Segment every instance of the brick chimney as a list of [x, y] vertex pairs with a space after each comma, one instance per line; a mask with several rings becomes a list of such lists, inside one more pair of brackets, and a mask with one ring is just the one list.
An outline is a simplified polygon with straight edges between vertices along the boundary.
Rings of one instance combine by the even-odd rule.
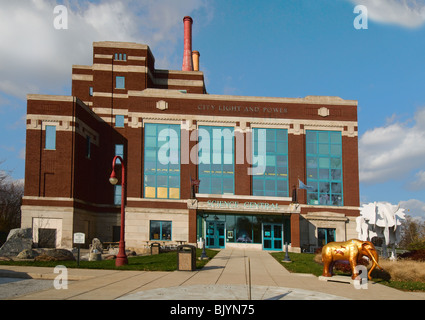
[[185, 71], [193, 71], [192, 52], [192, 27], [193, 21], [191, 17], [187, 16], [183, 18], [184, 26], [184, 50], [183, 61], [182, 70]]
[[194, 71], [199, 71], [199, 59], [200, 55], [199, 51], [192, 51], [193, 70]]

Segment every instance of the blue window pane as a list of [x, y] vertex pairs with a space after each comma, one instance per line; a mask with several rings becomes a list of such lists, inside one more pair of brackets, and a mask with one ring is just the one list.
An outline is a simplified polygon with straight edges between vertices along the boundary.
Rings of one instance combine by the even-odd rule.
[[114, 204], [117, 205], [121, 205], [121, 200], [122, 186], [120, 185], [115, 185], [114, 188]]
[[125, 89], [125, 77], [117, 76], [116, 79], [116, 89]]
[[46, 126], [45, 131], [46, 136], [45, 137], [45, 149], [48, 150], [55, 150], [56, 148], [56, 126]]
[[115, 126], [118, 127], [124, 127], [125, 119], [124, 115], [116, 115], [115, 118]]
[[[124, 145], [120, 144], [116, 144], [118, 145], [115, 145], [115, 156], [120, 156], [123, 160], [124, 158]], [[116, 162], [117, 164], [121, 164], [120, 160], [118, 158]]]
[[273, 129], [253, 128], [253, 151], [254, 168], [265, 165], [265, 170], [259, 170], [253, 177], [253, 195], [263, 196], [284, 197], [288, 197], [288, 147], [287, 130], [283, 129]]

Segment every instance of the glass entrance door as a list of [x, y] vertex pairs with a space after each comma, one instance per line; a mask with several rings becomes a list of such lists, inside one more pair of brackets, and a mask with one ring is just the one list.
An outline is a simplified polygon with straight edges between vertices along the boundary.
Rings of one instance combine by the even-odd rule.
[[206, 228], [207, 228], [206, 233], [207, 234], [206, 239], [206, 247], [209, 248], [224, 248], [225, 246], [225, 222], [215, 221], [207, 221]]
[[282, 244], [283, 236], [283, 228], [282, 224], [263, 224], [263, 249], [266, 250], [282, 250], [283, 246]]

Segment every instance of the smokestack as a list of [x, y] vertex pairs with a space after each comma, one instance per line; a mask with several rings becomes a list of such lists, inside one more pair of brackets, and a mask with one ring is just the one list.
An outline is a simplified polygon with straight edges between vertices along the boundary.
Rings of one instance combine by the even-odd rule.
[[184, 26], [184, 52], [182, 70], [185, 71], [193, 71], [192, 54], [192, 27], [193, 21], [191, 17], [187, 16], [183, 18]]
[[193, 71], [199, 71], [199, 61], [200, 53], [197, 51], [193, 51], [192, 53], [193, 67]]

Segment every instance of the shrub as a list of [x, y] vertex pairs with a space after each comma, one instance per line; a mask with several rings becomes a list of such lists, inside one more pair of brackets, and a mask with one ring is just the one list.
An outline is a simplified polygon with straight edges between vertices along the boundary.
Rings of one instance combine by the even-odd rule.
[[[376, 268], [372, 273], [372, 277], [376, 278], [380, 278], [385, 280], [398, 281], [412, 281], [425, 282], [425, 272], [424, 263], [422, 262], [410, 260], [402, 260], [392, 261], [385, 259], [381, 259], [379, 262], [380, 266], [384, 269], [384, 273]], [[387, 276], [384, 275], [387, 274]]]
[[410, 251], [399, 255], [397, 256], [401, 259], [409, 259], [415, 261], [420, 261], [425, 262], [425, 249], [421, 249], [423, 250], [416, 250]]

